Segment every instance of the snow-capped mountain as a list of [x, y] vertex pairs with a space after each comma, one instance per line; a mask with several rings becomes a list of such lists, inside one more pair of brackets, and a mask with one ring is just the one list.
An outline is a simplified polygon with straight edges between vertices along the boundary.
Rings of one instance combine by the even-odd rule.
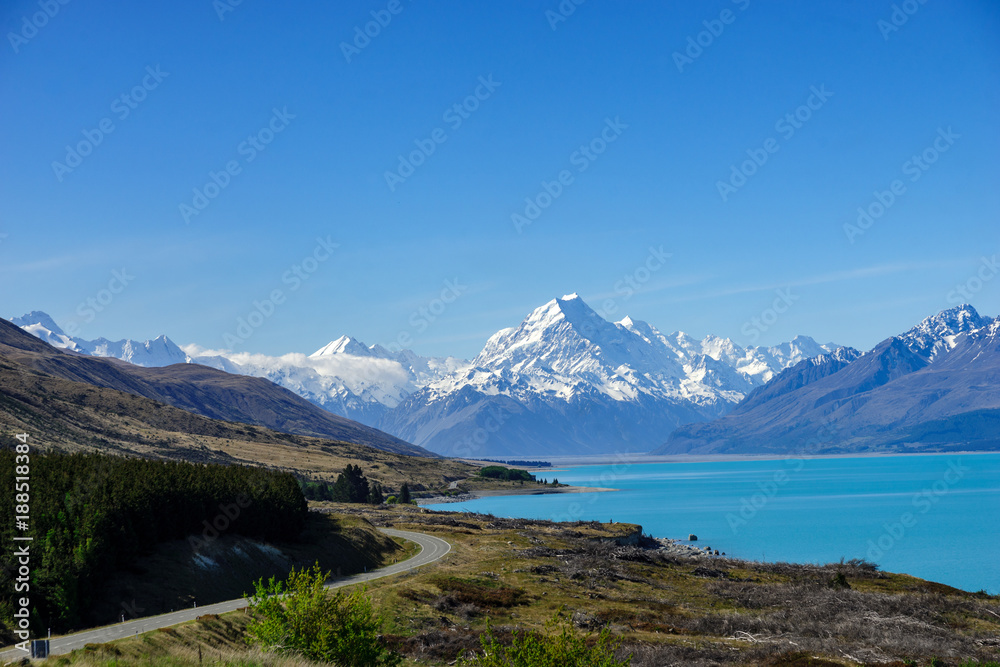
[[989, 318], [982, 317], [972, 306], [966, 304], [952, 308], [926, 318], [920, 323], [898, 337], [914, 352], [932, 363], [941, 352], [954, 348], [960, 335], [978, 330], [994, 321]]
[[396, 354], [379, 345], [368, 346], [354, 338], [344, 336], [326, 345], [310, 355], [295, 353], [275, 357], [254, 353], [207, 350], [196, 345], [189, 345], [184, 348], [193, 362], [235, 373], [265, 378], [298, 394], [311, 402], [339, 415], [370, 425], [378, 423], [386, 412], [396, 407], [404, 398], [429, 382], [468, 365], [467, 361], [454, 358], [423, 358], [406, 349]]
[[751, 394], [728, 415], [707, 423], [689, 424], [675, 430], [656, 453], [742, 454], [755, 453], [788, 453], [813, 454], [872, 451], [902, 451], [995, 450], [1000, 443], [1000, 383], [1000, 320], [981, 317], [971, 306], [963, 305], [931, 316], [903, 334], [886, 339], [863, 355], [849, 348], [797, 364]]
[[28, 314], [11, 320], [13, 324], [56, 347], [92, 356], [117, 358], [139, 366], [150, 367], [159, 367], [191, 361], [187, 355], [167, 337], [162, 335], [154, 339], [141, 342], [130, 339], [111, 341], [103, 337], [90, 341], [77, 337], [72, 337], [65, 333], [48, 314], [40, 311], [34, 311]]
[[368, 346], [354, 338], [346, 336], [336, 339], [310, 355], [295, 353], [278, 356], [207, 349], [194, 344], [178, 347], [165, 336], [143, 342], [124, 340], [115, 342], [102, 338], [91, 341], [68, 336], [47, 313], [34, 311], [11, 320], [13, 324], [57, 347], [93, 356], [114, 357], [142, 366], [153, 367], [186, 362], [200, 364], [235, 374], [263, 377], [298, 394], [313, 403], [341, 416], [372, 425], [407, 396], [434, 380], [469, 365], [467, 361], [451, 357], [443, 358], [422, 357], [409, 350], [394, 353], [379, 345]]
[[502, 330], [490, 338], [469, 368], [447, 375], [416, 392], [383, 417], [379, 428], [440, 453], [460, 456], [607, 453], [619, 450], [646, 451], [681, 424], [711, 419], [724, 414], [752, 390], [797, 361], [836, 350], [834, 345], [820, 345], [806, 336], [775, 348], [743, 348], [728, 339], [710, 336], [700, 341], [680, 332], [665, 336], [649, 324], [626, 317], [615, 324], [604, 320], [574, 293], [536, 308], [516, 327]]
[[471, 363], [457, 358], [424, 358], [408, 350], [396, 352], [343, 335], [311, 354], [291, 353], [279, 357], [186, 345], [181, 350], [164, 337], [145, 342], [70, 339], [45, 313], [34, 312], [13, 321], [23, 329], [55, 345], [83, 353], [157, 365], [187, 361], [238, 374], [263, 377], [336, 414], [371, 425], [442, 454], [463, 456], [572, 454], [652, 449], [679, 425], [722, 416], [748, 394], [794, 363], [836, 350], [803, 335], [777, 347], [741, 347], [729, 339], [712, 336], [699, 340], [680, 332], [665, 335], [647, 323], [627, 317], [616, 323], [605, 321], [575, 293], [537, 307], [518, 326], [496, 332]]
[[12, 323], [53, 346], [62, 349], [77, 350], [77, 343], [61, 329], [49, 315], [41, 311], [33, 311], [25, 315], [11, 319]]

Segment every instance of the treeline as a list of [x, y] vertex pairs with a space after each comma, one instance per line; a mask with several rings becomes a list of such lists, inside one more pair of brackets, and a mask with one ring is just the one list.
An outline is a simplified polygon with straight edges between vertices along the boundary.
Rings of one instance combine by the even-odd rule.
[[302, 480], [300, 484], [305, 497], [310, 500], [352, 503], [364, 503], [378, 505], [384, 502], [384, 495], [381, 485], [377, 482], [367, 480], [359, 466], [350, 463], [333, 483]]
[[473, 459], [480, 461], [496, 463], [511, 466], [538, 467], [551, 467], [553, 463], [545, 461], [517, 460], [480, 459]]
[[[61, 632], [79, 626], [103, 582], [163, 541], [188, 538], [194, 549], [224, 532], [259, 539], [295, 539], [303, 528], [307, 512], [306, 501], [293, 475], [246, 467], [169, 462], [91, 454], [30, 453], [30, 515], [28, 531], [19, 530], [12, 520], [15, 513], [15, 452], [0, 448], [0, 500], [8, 518], [0, 523], [0, 539], [10, 546], [14, 535], [30, 535], [30, 597], [36, 630], [48, 628]], [[0, 575], [0, 587], [10, 595], [14, 590], [15, 568], [4, 568]], [[4, 623], [10, 623], [12, 613], [8, 597], [2, 610]]]
[[359, 465], [348, 464], [344, 471], [340, 473], [334, 483], [300, 480], [300, 486], [305, 497], [310, 500], [379, 505], [383, 503], [392, 504], [408, 504], [412, 502], [411, 491], [408, 482], [403, 482], [398, 495], [390, 495], [386, 499], [382, 485], [375, 481], [369, 481], [364, 475]]
[[494, 479], [500, 479], [508, 481], [535, 481], [535, 476], [527, 471], [520, 469], [509, 468], [502, 466], [485, 466], [478, 471], [478, 476]]

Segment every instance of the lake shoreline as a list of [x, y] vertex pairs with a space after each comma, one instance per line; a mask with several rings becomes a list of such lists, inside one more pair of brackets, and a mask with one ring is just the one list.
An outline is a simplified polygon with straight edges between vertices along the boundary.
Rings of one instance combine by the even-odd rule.
[[[988, 452], [959, 453], [954, 451], [919, 455], [830, 456], [808, 460], [775, 457], [701, 462], [635, 464], [611, 463], [604, 466], [574, 466], [564, 473], [549, 469], [539, 474], [573, 486], [559, 489], [576, 495], [539, 494], [519, 499], [521, 487], [504, 494], [472, 494], [447, 500], [460, 502], [436, 506], [438, 499], [429, 500], [428, 510], [486, 513], [497, 516], [570, 521], [620, 521], [642, 525], [646, 534], [676, 539], [696, 534], [700, 539], [689, 546], [709, 545], [730, 557], [765, 562], [811, 563], [863, 559], [888, 571], [903, 572], [968, 591], [983, 590], [996, 594], [1000, 587], [997, 571], [982, 567], [981, 554], [994, 552], [1000, 530], [985, 511], [1000, 499], [1000, 454]], [[621, 493], [586, 493], [591, 487], [616, 487]], [[948, 541], [947, 535], [963, 534], [961, 545]], [[532, 484], [529, 492], [543, 490]]]
[[[815, 460], [861, 458], [943, 456], [989, 455], [1000, 453], [996, 451], [970, 450], [950, 450], [930, 452], [865, 452], [822, 454], [810, 454], [791, 452], [783, 454], [679, 454], [665, 455], [633, 454], [613, 454], [586, 456], [548, 457], [544, 460], [552, 465], [544, 467], [522, 466], [507, 466], [523, 468], [533, 473], [558, 472], [565, 468], [570, 468], [607, 465], [631, 465], [665, 463], [698, 463], [791, 460]], [[482, 466], [484, 461], [472, 459], [457, 459]]]
[[415, 499], [420, 506], [454, 503], [469, 501], [487, 497], [545, 495], [575, 493], [591, 493], [619, 491], [619, 489], [569, 485], [563, 485], [556, 487], [527, 487], [520, 488], [477, 490], [454, 496], [436, 496]]

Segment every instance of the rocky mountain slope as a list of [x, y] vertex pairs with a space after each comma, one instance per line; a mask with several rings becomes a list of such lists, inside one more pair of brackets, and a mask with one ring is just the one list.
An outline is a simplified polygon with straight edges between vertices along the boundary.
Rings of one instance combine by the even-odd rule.
[[791, 453], [811, 454], [871, 451], [922, 451], [1000, 449], [1000, 319], [983, 318], [970, 306], [959, 306], [929, 317], [908, 331], [887, 339], [863, 355], [846, 348], [829, 355], [797, 364], [748, 397], [729, 414], [712, 422], [687, 425], [676, 430], [656, 453]]
[[802, 336], [779, 348], [742, 348], [729, 340], [711, 336], [699, 341], [679, 332], [666, 336], [647, 323], [626, 318], [614, 324], [603, 319], [574, 293], [536, 308], [516, 327], [503, 330], [491, 337], [469, 368], [447, 375], [411, 395], [379, 422], [381, 428], [446, 455], [472, 456], [612, 453], [616, 451], [646, 451], [680, 425], [722, 416], [755, 387], [760, 386], [790, 364], [836, 349]]

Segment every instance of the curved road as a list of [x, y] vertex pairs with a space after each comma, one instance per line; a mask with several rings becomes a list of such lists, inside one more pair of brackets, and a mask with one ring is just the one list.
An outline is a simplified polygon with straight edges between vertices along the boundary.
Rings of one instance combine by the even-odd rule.
[[[247, 600], [243, 598], [187, 609], [154, 616], [141, 618], [97, 629], [84, 631], [69, 635], [51, 638], [50, 646], [52, 655], [68, 653], [89, 643], [103, 643], [194, 620], [199, 616], [207, 614], [219, 614], [233, 611], [247, 606]], [[439, 560], [451, 551], [451, 545], [445, 540], [421, 533], [382, 528], [383, 533], [415, 542], [421, 547], [421, 551], [407, 560], [365, 573], [348, 576], [329, 583], [326, 587], [332, 589], [364, 582], [412, 570]], [[26, 653], [18, 649], [10, 649], [0, 653], [0, 661], [6, 662], [26, 657]]]

